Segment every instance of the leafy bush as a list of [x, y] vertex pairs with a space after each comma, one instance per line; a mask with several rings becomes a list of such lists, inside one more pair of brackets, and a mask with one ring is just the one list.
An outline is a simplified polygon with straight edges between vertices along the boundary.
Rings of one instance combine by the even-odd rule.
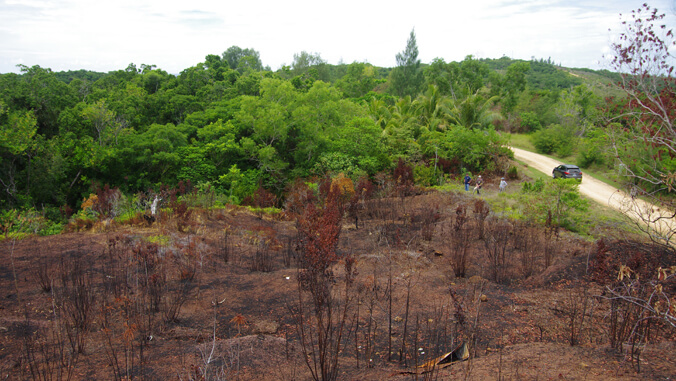
[[603, 134], [599, 131], [593, 131], [587, 135], [580, 146], [579, 153], [578, 165], [583, 168], [587, 168], [593, 164], [602, 165], [605, 163], [605, 155], [603, 154], [604, 138]]
[[541, 124], [536, 113], [534, 112], [524, 112], [520, 114], [520, 129], [525, 132], [533, 132], [537, 131], [541, 129]]
[[522, 192], [525, 193], [540, 193], [544, 187], [544, 180], [540, 178], [531, 183], [532, 182], [524, 182], [522, 186]]
[[338, 192], [341, 201], [344, 202], [348, 200], [353, 196], [355, 192], [353, 180], [341, 173], [331, 180], [331, 187], [333, 190]]
[[259, 185], [260, 171], [250, 169], [243, 172], [236, 165], [232, 165], [229, 169], [227, 174], [221, 175], [216, 182], [216, 185], [223, 194], [227, 194], [229, 198], [228, 202], [237, 205], [248, 196], [250, 196], [255, 192]]
[[555, 153], [561, 157], [569, 156], [573, 151], [574, 143], [577, 138], [574, 136], [573, 131], [557, 124], [556, 125], [552, 125], [545, 129], [538, 131], [532, 135], [532, 141], [538, 153], [550, 154]]
[[437, 167], [437, 171], [433, 166], [422, 165], [416, 165], [413, 169], [413, 173], [414, 179], [416, 184], [424, 186], [432, 186], [439, 185], [439, 179], [441, 172]]
[[38, 234], [42, 236], [56, 235], [62, 233], [64, 229], [64, 225], [61, 223], [56, 223], [49, 221], [52, 223], [48, 223], [40, 230], [39, 230]]
[[354, 159], [345, 153], [337, 152], [328, 152], [321, 154], [315, 166], [315, 172], [319, 174], [330, 173], [346, 173], [349, 175], [358, 169]]
[[439, 144], [439, 156], [458, 161], [460, 167], [466, 168], [463, 172], [469, 170], [475, 172], [491, 171], [495, 169], [500, 158], [513, 158], [513, 152], [505, 146], [506, 142], [504, 138], [498, 134], [493, 130], [478, 130], [468, 129], [460, 126], [456, 126], [449, 131], [443, 134], [442, 140], [438, 143], [433, 139], [429, 139], [427, 145], [434, 144]]
[[574, 150], [574, 140], [564, 140], [557, 146], [556, 153], [557, 156], [564, 158], [572, 155]]
[[588, 142], [584, 142], [580, 147], [578, 165], [583, 168], [587, 168], [594, 164], [603, 164], [604, 160], [603, 156], [600, 151], [598, 146], [595, 145]]
[[[541, 223], [545, 222], [577, 232], [584, 231], [588, 222], [588, 217], [587, 213], [589, 202], [580, 196], [579, 189], [579, 182], [574, 179], [558, 179], [545, 182], [540, 178], [532, 184], [524, 183], [522, 190], [522, 205], [524, 205], [524, 215], [529, 218]], [[550, 218], [552, 222], [547, 222]]]
[[20, 239], [26, 236], [35, 234], [43, 236], [58, 234], [62, 233], [63, 227], [62, 223], [52, 221], [46, 218], [39, 212], [32, 208], [21, 211], [13, 209], [0, 212], [0, 232], [5, 237], [0, 238], [13, 238]]

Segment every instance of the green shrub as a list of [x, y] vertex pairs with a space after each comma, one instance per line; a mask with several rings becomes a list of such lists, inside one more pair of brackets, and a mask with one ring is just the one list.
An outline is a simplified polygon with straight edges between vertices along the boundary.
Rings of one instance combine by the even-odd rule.
[[572, 130], [557, 124], [551, 125], [548, 128], [538, 131], [532, 135], [532, 141], [538, 153], [550, 154], [555, 153], [559, 156], [562, 157], [570, 156], [573, 151], [575, 143], [577, 139]]
[[581, 232], [588, 228], [588, 216], [587, 211], [589, 206], [589, 202], [581, 197], [579, 191], [579, 182], [574, 179], [560, 179], [544, 181], [539, 179], [531, 184], [525, 182], [522, 189], [521, 202], [526, 217], [543, 224], [547, 221], [548, 216], [551, 215], [553, 224], [576, 232]]
[[60, 234], [63, 229], [63, 224], [52, 221], [46, 218], [39, 212], [32, 208], [20, 211], [14, 209], [0, 212], [0, 225], [2, 229], [1, 233], [7, 237], [22, 238], [27, 235], [39, 235], [44, 236], [49, 235]]
[[439, 178], [441, 173], [437, 168], [436, 172], [434, 166], [428, 166], [424, 165], [418, 165], [414, 167], [413, 172], [414, 178], [414, 182], [419, 185], [426, 186], [434, 186], [439, 185]]
[[541, 125], [536, 113], [532, 112], [524, 112], [520, 114], [520, 130], [526, 132], [533, 132], [537, 131], [541, 129]]
[[530, 182], [524, 182], [522, 186], [522, 192], [525, 193], [541, 193], [544, 188], [545, 183], [543, 179], [539, 178], [532, 183]]
[[549, 154], [553, 153], [555, 151], [557, 144], [553, 131], [549, 129], [546, 129], [535, 132], [532, 136], [532, 142], [538, 153]]
[[567, 140], [562, 140], [558, 145], [556, 151], [556, 155], [563, 158], [563, 157], [567, 157], [572, 155], [573, 154], [574, 146], [574, 139], [571, 139]]
[[598, 147], [592, 144], [586, 142], [581, 145], [579, 153], [578, 161], [578, 165], [583, 168], [587, 168], [594, 164], [603, 164], [604, 160], [603, 156]]
[[579, 150], [579, 154], [578, 165], [583, 168], [587, 168], [594, 164], [603, 165], [605, 161], [605, 157], [603, 153], [604, 140], [607, 137], [599, 131], [591, 131], [583, 140]]

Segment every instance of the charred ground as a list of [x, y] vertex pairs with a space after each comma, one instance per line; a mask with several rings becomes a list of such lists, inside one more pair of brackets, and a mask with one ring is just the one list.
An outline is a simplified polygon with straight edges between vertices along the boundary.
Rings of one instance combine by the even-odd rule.
[[[676, 374], [674, 329], [656, 321], [651, 323], [638, 351], [625, 345], [637, 311], [616, 308], [608, 297], [608, 287], [616, 287], [619, 267], [626, 264], [647, 277], [658, 268], [675, 265], [672, 251], [643, 243], [623, 241], [590, 242], [555, 229], [496, 217], [484, 200], [463, 194], [431, 191], [362, 200], [355, 211], [343, 210], [334, 260], [326, 270], [326, 297], [331, 300], [333, 341], [323, 360], [336, 363], [333, 375], [340, 379], [531, 379], [666, 379]], [[312, 308], [313, 294], [302, 281], [309, 265], [304, 262], [298, 227], [302, 214], [262, 214], [238, 207], [211, 210], [192, 209], [187, 213], [166, 208], [152, 224], [140, 217], [123, 226], [100, 222], [81, 232], [2, 242], [0, 269], [0, 377], [12, 379], [312, 379], [312, 369], [322, 375], [319, 364], [322, 347], [315, 335], [318, 314]], [[470, 360], [418, 376], [402, 373], [448, 351], [464, 341], [470, 344]], [[673, 295], [674, 281], [663, 285]]]

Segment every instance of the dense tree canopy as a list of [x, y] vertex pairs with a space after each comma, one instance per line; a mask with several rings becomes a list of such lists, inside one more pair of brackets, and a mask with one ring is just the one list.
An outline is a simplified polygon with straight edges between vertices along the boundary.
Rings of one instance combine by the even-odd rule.
[[396, 55], [397, 67], [381, 69], [363, 61], [331, 66], [316, 53], [295, 53], [293, 64], [274, 72], [263, 66], [258, 51], [232, 46], [221, 54], [206, 55], [205, 60], [174, 75], [152, 65], [129, 65], [124, 69], [106, 73], [78, 71], [56, 73], [38, 66], [22, 68], [22, 74], [0, 74], [0, 206], [4, 208], [70, 204], [74, 208], [91, 190], [92, 184], [108, 184], [130, 193], [188, 182], [210, 186], [238, 202], [250, 195], [260, 185], [281, 196], [286, 184], [295, 179], [341, 173], [354, 179], [389, 171], [401, 158], [417, 166], [417, 173], [443, 159], [455, 165], [443, 169], [450, 175], [466, 171], [501, 171], [498, 161], [508, 153], [501, 150], [504, 140], [495, 129], [535, 131], [557, 124], [583, 136], [597, 134], [600, 97], [589, 87], [580, 87], [580, 80], [548, 61], [521, 61], [503, 57], [497, 60], [479, 60], [469, 55], [461, 62], [446, 62], [439, 57], [427, 65], [421, 64], [414, 30], [410, 34], [405, 49]]

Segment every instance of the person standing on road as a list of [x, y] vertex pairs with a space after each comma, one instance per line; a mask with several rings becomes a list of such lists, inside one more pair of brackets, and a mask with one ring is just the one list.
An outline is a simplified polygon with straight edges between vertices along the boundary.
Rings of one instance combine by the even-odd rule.
[[471, 176], [470, 178], [469, 173], [467, 173], [464, 178], [465, 191], [469, 191], [469, 187], [471, 180]]

